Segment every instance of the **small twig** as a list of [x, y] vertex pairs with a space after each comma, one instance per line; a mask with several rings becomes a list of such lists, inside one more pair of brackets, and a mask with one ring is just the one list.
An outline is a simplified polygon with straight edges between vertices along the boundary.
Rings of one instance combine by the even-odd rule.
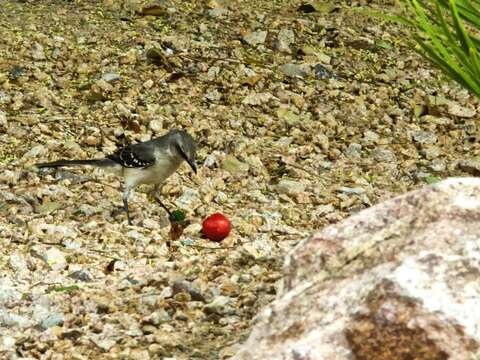
[[198, 55], [194, 55], [183, 53], [179, 54], [176, 55], [179, 57], [184, 57], [192, 60], [196, 60], [200, 59], [205, 60], [222, 61], [239, 64], [242, 64], [243, 62], [234, 59], [224, 58], [209, 56]]

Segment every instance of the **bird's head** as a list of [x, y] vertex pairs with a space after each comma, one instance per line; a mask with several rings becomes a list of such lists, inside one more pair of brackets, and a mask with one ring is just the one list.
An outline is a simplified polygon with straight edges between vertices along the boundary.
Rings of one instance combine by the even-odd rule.
[[185, 160], [189, 165], [195, 173], [197, 173], [196, 160], [196, 145], [195, 141], [192, 136], [185, 131], [181, 130], [178, 130], [173, 133], [174, 139], [174, 147], [179, 156]]

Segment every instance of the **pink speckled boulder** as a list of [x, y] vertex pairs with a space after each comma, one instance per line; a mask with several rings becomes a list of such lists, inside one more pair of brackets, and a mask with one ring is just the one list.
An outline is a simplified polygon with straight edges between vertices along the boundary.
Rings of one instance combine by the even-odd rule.
[[298, 245], [286, 258], [283, 288], [278, 294], [278, 298], [258, 315], [250, 337], [235, 356], [236, 360], [274, 359], [291, 360], [344, 360], [448, 359], [453, 360], [480, 359], [480, 178], [453, 178], [395, 198], [363, 211], [338, 224], [324, 229]]

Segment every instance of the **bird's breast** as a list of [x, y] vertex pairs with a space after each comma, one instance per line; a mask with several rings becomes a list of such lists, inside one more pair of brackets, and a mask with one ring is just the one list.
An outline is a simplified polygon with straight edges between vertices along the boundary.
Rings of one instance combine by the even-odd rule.
[[168, 157], [157, 157], [155, 164], [147, 168], [125, 168], [124, 172], [125, 180], [127, 186], [134, 187], [140, 184], [160, 184], [162, 183], [177, 170], [181, 163], [181, 161], [177, 161]]

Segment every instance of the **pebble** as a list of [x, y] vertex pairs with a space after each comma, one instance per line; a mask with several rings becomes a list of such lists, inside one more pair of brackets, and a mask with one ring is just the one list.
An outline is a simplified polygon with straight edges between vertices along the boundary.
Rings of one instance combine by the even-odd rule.
[[119, 81], [122, 79], [120, 75], [116, 73], [106, 73], [102, 75], [101, 79], [105, 81], [110, 83], [114, 82]]
[[110, 338], [104, 339], [99, 339], [98, 336], [91, 336], [90, 338], [92, 342], [96, 345], [101, 349], [106, 352], [107, 352], [118, 342], [114, 339], [108, 339]]
[[203, 307], [203, 311], [207, 314], [217, 314], [221, 315], [224, 314], [227, 306], [232, 300], [230, 297], [220, 295], [215, 297], [211, 303], [207, 304]]
[[196, 301], [205, 301], [204, 297], [201, 293], [199, 289], [194, 286], [189, 282], [185, 280], [176, 280], [173, 284], [172, 288], [173, 290], [173, 294], [178, 294], [176, 293], [184, 292], [188, 293], [191, 297], [191, 300]]
[[246, 96], [242, 101], [242, 104], [247, 105], [254, 105], [252, 106], [260, 105], [268, 103], [268, 102], [273, 99], [277, 99], [270, 93], [250, 93], [252, 94]]
[[37, 157], [46, 153], [46, 148], [42, 145], [37, 145], [33, 147], [23, 155], [23, 158], [28, 159], [36, 158]]
[[203, 165], [204, 166], [210, 168], [212, 168], [217, 162], [217, 156], [213, 154], [209, 154], [205, 159]]
[[117, 112], [118, 110], [119, 114], [127, 118], [130, 118], [132, 114], [131, 113], [131, 112], [124, 104], [119, 102], [119, 103], [116, 104]]
[[58, 236], [72, 238], [76, 236], [77, 234], [76, 230], [67, 226], [62, 225], [58, 225], [43, 223], [39, 223], [35, 224], [31, 224], [31, 229], [35, 234], [39, 235]]
[[164, 299], [169, 298], [171, 298], [173, 295], [173, 291], [172, 287], [168, 286], [162, 289], [160, 294], [159, 296]]
[[43, 258], [46, 263], [54, 270], [61, 270], [66, 268], [67, 266], [67, 262], [64, 254], [60, 250], [55, 247], [51, 247], [43, 254]]
[[6, 170], [2, 170], [4, 171], [0, 172], [0, 183], [9, 184], [7, 185], [12, 185], [16, 184], [20, 176], [20, 172], [16, 171]]
[[221, 7], [217, 7], [219, 8], [209, 9], [207, 12], [210, 17], [217, 18], [223, 17], [229, 13], [228, 9]]
[[227, 171], [233, 174], [242, 173], [247, 173], [249, 169], [249, 165], [240, 161], [236, 158], [234, 156], [228, 155], [227, 155], [222, 163], [222, 168]]
[[284, 74], [287, 76], [292, 77], [297, 77], [304, 78], [308, 76], [311, 70], [310, 66], [308, 65], [300, 65], [291, 63], [287, 63], [279, 66], [279, 70]]
[[427, 159], [430, 160], [434, 159], [440, 156], [441, 156], [442, 152], [440, 148], [437, 146], [430, 146], [430, 147], [423, 149], [422, 152]]
[[36, 42], [32, 45], [31, 51], [31, 55], [34, 60], [45, 60], [46, 58], [44, 51], [44, 49], [42, 45]]
[[190, 211], [197, 207], [201, 205], [201, 201], [200, 199], [199, 192], [196, 190], [187, 188], [183, 193], [182, 195], [178, 197], [175, 201], [175, 205], [179, 208], [183, 210], [187, 210]]
[[77, 270], [68, 275], [70, 278], [84, 282], [91, 282], [92, 280], [92, 279], [89, 273], [85, 271], [81, 270]]
[[225, 193], [221, 191], [219, 192], [218, 192], [214, 199], [216, 203], [221, 204], [226, 203], [228, 200], [228, 195]]
[[345, 152], [347, 156], [351, 157], [355, 157], [357, 158], [361, 157], [362, 153], [362, 145], [361, 145], [357, 143], [351, 143], [348, 147]]
[[255, 45], [262, 44], [265, 42], [268, 32], [266, 31], [254, 31], [256, 32], [251, 32], [244, 36], [243, 35], [243, 40], [246, 42], [251, 45]]
[[364, 134], [364, 139], [367, 144], [376, 143], [379, 141], [380, 137], [378, 134], [370, 130], [366, 130]]
[[335, 211], [335, 207], [331, 204], [327, 204], [325, 205], [321, 205], [317, 206], [316, 211], [315, 209], [315, 214], [319, 216], [325, 215], [331, 213]]
[[9, 261], [9, 263], [12, 268], [17, 272], [21, 272], [27, 270], [27, 262], [25, 256], [20, 253], [16, 251], [10, 256]]
[[0, 305], [19, 300], [22, 296], [21, 293], [17, 291], [14, 284], [9, 278], [5, 277], [1, 278], [0, 279]]
[[446, 165], [444, 161], [440, 159], [433, 159], [429, 166], [431, 170], [438, 172], [442, 172], [446, 170]]
[[14, 340], [16, 339], [11, 336], [4, 336], [2, 340], [2, 348], [7, 351], [12, 350], [14, 349], [16, 341]]
[[[318, 79], [334, 79], [339, 80], [340, 78], [339, 76], [329, 70], [324, 66], [321, 64], [316, 64], [313, 69], [314, 71], [315, 77]], [[327, 57], [329, 58], [324, 58], [323, 61], [325, 63], [329, 63], [331, 58]]]
[[171, 316], [165, 310], [161, 309], [152, 313], [149, 318], [152, 324], [157, 325], [157, 326], [163, 323], [167, 322], [171, 320]]
[[[35, 325], [31, 318], [26, 316], [18, 315], [14, 313], [7, 311], [6, 309], [0, 308], [0, 326], [10, 327], [27, 328], [32, 326]], [[1, 303], [1, 298], [0, 300], [0, 305]]]
[[200, 232], [202, 228], [202, 225], [199, 223], [194, 223], [189, 225], [184, 229], [183, 233], [184, 235], [197, 236]]
[[362, 188], [358, 187], [353, 188], [342, 186], [338, 188], [338, 191], [347, 194], [354, 194], [359, 195], [364, 193], [366, 191]]
[[0, 126], [5, 127], [8, 125], [6, 113], [0, 110]]
[[437, 137], [434, 133], [425, 131], [417, 131], [412, 134], [414, 141], [420, 144], [433, 144], [437, 142]]
[[64, 314], [60, 312], [51, 312], [40, 322], [40, 326], [45, 329], [55, 326], [59, 326], [63, 325], [65, 318]]
[[[327, 65], [331, 63], [331, 57], [328, 55], [322, 52], [316, 52], [315, 55], [317, 57], [320, 62], [320, 64], [317, 64], [315, 67], [315, 71], [317, 66], [323, 64], [327, 64]], [[330, 73], [330, 76], [328, 77], [337, 77], [337, 75], [327, 70], [328, 73]]]
[[146, 80], [143, 84], [143, 86], [145, 89], [149, 89], [154, 85], [154, 81], [151, 79]]
[[290, 45], [294, 43], [295, 41], [295, 34], [293, 30], [289, 29], [281, 29], [278, 34], [277, 38], [276, 49], [281, 52], [291, 53]]
[[285, 180], [280, 180], [280, 181], [277, 186], [278, 191], [283, 194], [292, 195], [301, 193], [305, 191], [305, 184], [301, 182], [297, 181], [289, 180], [283, 179]]
[[450, 115], [457, 116], [463, 118], [471, 118], [475, 116], [476, 115], [476, 111], [472, 109], [460, 106], [458, 103], [453, 102], [449, 102], [448, 107], [448, 112]]
[[394, 153], [390, 150], [386, 149], [378, 149], [374, 150], [373, 155], [374, 160], [381, 162], [394, 162], [396, 161], [396, 157]]
[[205, 98], [210, 101], [214, 102], [215, 101], [219, 101], [222, 97], [223, 96], [221, 92], [220, 92], [216, 89], [212, 89], [205, 94]]
[[149, 122], [149, 128], [154, 132], [157, 134], [163, 132], [163, 121], [159, 119], [155, 119]]
[[9, 94], [2, 90], [0, 90], [0, 103], [3, 104], [7, 103], [11, 101], [11, 96]]

